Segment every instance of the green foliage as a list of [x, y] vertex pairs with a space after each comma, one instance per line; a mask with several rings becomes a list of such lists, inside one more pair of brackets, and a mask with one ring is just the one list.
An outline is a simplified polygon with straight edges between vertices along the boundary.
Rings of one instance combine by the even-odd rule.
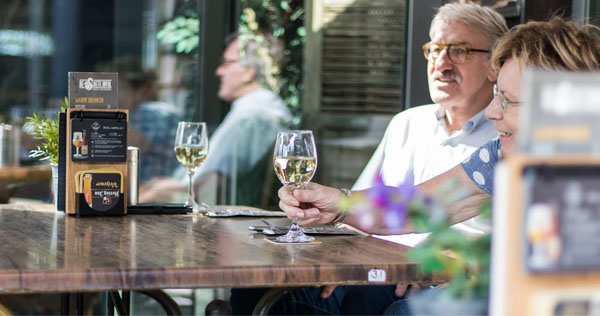
[[279, 94], [292, 112], [294, 116], [294, 123], [299, 126], [301, 119], [301, 100], [303, 89], [303, 71], [302, 67], [303, 51], [302, 53], [306, 32], [304, 26], [304, 1], [298, 0], [278, 0], [274, 1], [258, 0], [242, 0], [242, 5], [246, 8], [243, 12], [240, 18], [240, 25], [239, 30], [240, 34], [258, 29], [266, 31], [271, 33], [282, 40], [285, 48], [284, 53], [284, 58], [279, 75]]
[[[491, 238], [489, 234], [470, 238], [457, 230], [450, 228], [451, 224], [445, 216], [442, 221], [430, 214], [426, 208], [415, 208], [410, 211], [408, 215], [411, 222], [421, 231], [430, 231], [431, 233], [424, 243], [412, 249], [408, 254], [409, 258], [421, 262], [420, 269], [423, 273], [443, 273], [451, 277], [448, 289], [449, 294], [455, 297], [468, 297], [487, 298], [489, 289], [489, 271]], [[491, 214], [491, 204], [487, 203], [482, 209], [481, 216], [488, 219]]]
[[[25, 131], [35, 139], [43, 140], [43, 143], [37, 146], [37, 148], [30, 151], [30, 157], [37, 158], [41, 160], [48, 160], [53, 164], [58, 164], [58, 141], [59, 135], [58, 128], [59, 113], [55, 113], [52, 118], [48, 118], [45, 114], [40, 115], [34, 111], [33, 116], [26, 118]], [[61, 112], [64, 112], [68, 106], [68, 100], [65, 96], [64, 100], [61, 104]]]
[[[259, 29], [271, 33], [282, 40], [284, 44], [284, 59], [279, 72], [278, 85], [280, 95], [294, 116], [294, 125], [300, 125], [302, 112], [301, 101], [303, 90], [303, 75], [302, 62], [306, 31], [304, 27], [304, 0], [241, 0], [244, 9], [240, 19], [238, 31], [242, 34]], [[157, 34], [157, 38], [164, 44], [174, 44], [178, 53], [192, 53], [199, 45], [199, 22], [197, 14], [192, 10], [187, 10], [183, 16], [179, 16], [166, 23]]]
[[199, 38], [198, 34], [199, 30], [199, 18], [192, 12], [187, 14], [190, 16], [179, 16], [166, 23], [157, 34], [157, 39], [159, 40], [164, 44], [174, 44], [177, 53], [190, 53], [198, 47], [199, 43]]

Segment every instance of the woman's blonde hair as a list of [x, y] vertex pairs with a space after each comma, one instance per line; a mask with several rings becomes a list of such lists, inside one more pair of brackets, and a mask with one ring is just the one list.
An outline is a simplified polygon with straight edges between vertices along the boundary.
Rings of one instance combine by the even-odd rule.
[[519, 67], [523, 69], [528, 66], [551, 70], [591, 71], [600, 70], [600, 35], [598, 27], [587, 25], [583, 27], [559, 17], [554, 17], [549, 21], [534, 21], [516, 26], [498, 41], [492, 53], [491, 65], [494, 70], [498, 71], [506, 61], [512, 58], [518, 62]]

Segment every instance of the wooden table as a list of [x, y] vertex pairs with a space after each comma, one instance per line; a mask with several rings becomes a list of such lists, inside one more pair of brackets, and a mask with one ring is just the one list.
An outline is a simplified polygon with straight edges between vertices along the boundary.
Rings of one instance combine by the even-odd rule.
[[[423, 275], [417, 272], [416, 263], [405, 258], [407, 248], [368, 236], [325, 236], [316, 238], [322, 243], [317, 245], [288, 245], [274, 244], [264, 239], [263, 235], [250, 232], [248, 226], [261, 224], [258, 218], [210, 218], [199, 215], [131, 215], [119, 217], [74, 217], [55, 211], [52, 205], [0, 205], [0, 293], [65, 292], [108, 291], [118, 289], [209, 288], [216, 287], [282, 287], [324, 284], [375, 284], [368, 281], [368, 273], [373, 269], [384, 270], [386, 277], [382, 283], [395, 283], [399, 281], [424, 282], [444, 282], [443, 276]], [[279, 219], [272, 222], [281, 224], [287, 220]]]
[[51, 165], [36, 165], [34, 166], [1, 167], [0, 168], [0, 203], [6, 203], [12, 195], [15, 188], [20, 184], [42, 181], [48, 181], [49, 185], [52, 178]]

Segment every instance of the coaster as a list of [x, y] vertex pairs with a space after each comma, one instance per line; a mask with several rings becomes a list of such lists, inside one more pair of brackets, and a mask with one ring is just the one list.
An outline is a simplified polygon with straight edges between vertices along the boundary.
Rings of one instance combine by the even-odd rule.
[[280, 245], [317, 245], [322, 243], [322, 242], [316, 239], [309, 242], [298, 243], [282, 242], [275, 241], [276, 237], [266, 237], [263, 239], [267, 241], [270, 243]]

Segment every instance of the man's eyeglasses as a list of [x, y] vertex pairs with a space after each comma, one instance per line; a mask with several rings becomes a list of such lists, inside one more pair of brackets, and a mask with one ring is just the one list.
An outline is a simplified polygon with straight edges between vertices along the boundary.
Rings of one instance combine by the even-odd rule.
[[509, 100], [498, 91], [497, 84], [494, 84], [493, 89], [493, 91], [494, 97], [499, 99], [502, 111], [505, 112], [507, 111], [509, 105], [517, 105], [523, 102], [517, 102], [511, 101]]
[[468, 56], [474, 52], [487, 53], [491, 52], [489, 50], [477, 49], [471, 48], [466, 45], [460, 44], [443, 44], [437, 43], [429, 42], [422, 46], [423, 52], [425, 57], [428, 61], [433, 62], [437, 59], [444, 49], [447, 49], [447, 54], [450, 61], [455, 64], [461, 64], [466, 61]]
[[221, 62], [220, 66], [228, 66], [232, 64], [234, 64], [240, 61], [238, 60], [230, 60], [222, 59]]

